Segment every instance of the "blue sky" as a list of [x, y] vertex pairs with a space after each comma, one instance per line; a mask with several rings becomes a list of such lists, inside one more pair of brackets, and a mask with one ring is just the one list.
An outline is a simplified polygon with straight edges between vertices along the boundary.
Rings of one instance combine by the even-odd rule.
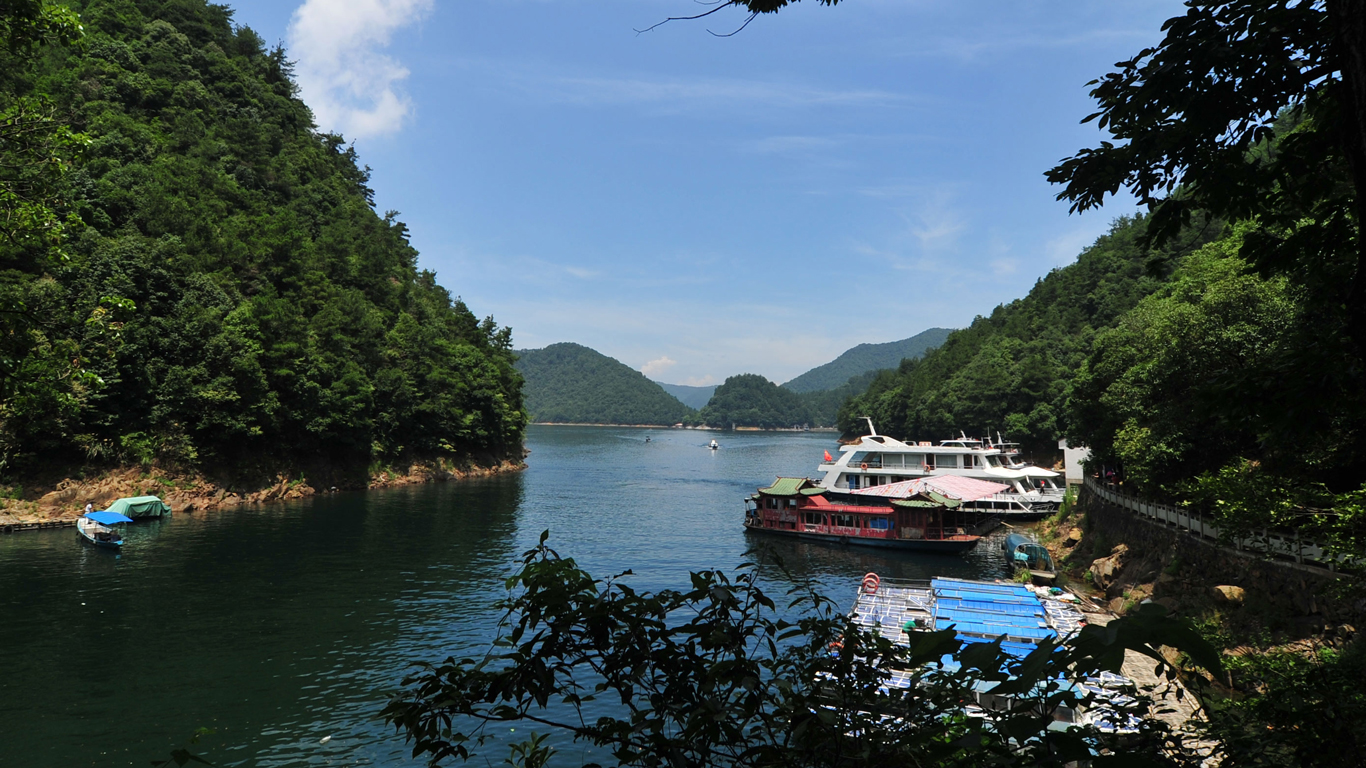
[[308, 0], [304, 2], [235, 1], [236, 20], [289, 47], [306, 100], [322, 125], [352, 137], [364, 163], [372, 166], [377, 208], [399, 210], [426, 267], [477, 314], [511, 326], [519, 349], [569, 340], [591, 346], [663, 381], [706, 385], [746, 371], [783, 382], [857, 344], [902, 339], [930, 327], [959, 327], [1026, 292], [1048, 270], [1067, 264], [1117, 216], [1135, 210], [1129, 198], [1114, 199], [1101, 211], [1071, 216], [1041, 175], [1057, 161], [1104, 137], [1080, 119], [1094, 110], [1085, 84], [1159, 38], [1161, 22], [1182, 11], [1177, 0], [1056, 0], [1051, 2], [846, 0], [833, 9], [809, 0], [722, 39], [745, 19], [737, 8], [638, 34], [633, 30], [705, 7], [686, 0]]

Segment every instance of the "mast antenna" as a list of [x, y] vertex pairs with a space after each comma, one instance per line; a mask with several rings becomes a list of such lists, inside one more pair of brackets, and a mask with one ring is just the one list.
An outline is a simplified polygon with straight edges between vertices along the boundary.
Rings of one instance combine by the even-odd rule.
[[878, 436], [876, 431], [871, 417], [865, 416], [861, 418], [863, 418], [868, 422], [869, 428], [869, 436]]

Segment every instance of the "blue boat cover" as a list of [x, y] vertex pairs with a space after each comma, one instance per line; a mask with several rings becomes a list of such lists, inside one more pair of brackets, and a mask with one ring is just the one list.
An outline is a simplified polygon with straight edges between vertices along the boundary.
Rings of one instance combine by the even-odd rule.
[[116, 512], [108, 511], [94, 511], [84, 515], [85, 517], [103, 525], [110, 525], [134, 522], [131, 518]]

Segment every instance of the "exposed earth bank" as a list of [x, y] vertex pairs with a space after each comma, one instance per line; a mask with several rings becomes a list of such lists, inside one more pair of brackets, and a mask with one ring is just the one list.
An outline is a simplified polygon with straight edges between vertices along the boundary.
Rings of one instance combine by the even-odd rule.
[[[0, 526], [73, 521], [82, 513], [86, 502], [101, 510], [117, 498], [150, 495], [160, 496], [176, 513], [218, 509], [232, 506], [302, 498], [340, 489], [332, 484], [282, 474], [270, 479], [249, 483], [214, 482], [200, 474], [135, 466], [111, 469], [76, 477], [65, 477], [55, 481], [25, 484], [10, 489], [9, 498], [0, 499]], [[417, 462], [403, 468], [386, 468], [372, 471], [362, 487], [374, 489], [487, 476], [518, 471], [526, 467], [523, 461], [489, 459], [455, 462], [444, 460]], [[343, 489], [359, 489], [363, 485], [352, 482]]]

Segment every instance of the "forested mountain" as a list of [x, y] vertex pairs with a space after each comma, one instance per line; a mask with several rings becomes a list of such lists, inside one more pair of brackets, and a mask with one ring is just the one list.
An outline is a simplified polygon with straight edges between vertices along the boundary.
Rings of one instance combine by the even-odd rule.
[[998, 431], [1025, 444], [1026, 450], [1048, 452], [1065, 428], [1062, 418], [1069, 383], [1089, 353], [1097, 332], [1114, 326], [1121, 316], [1162, 285], [1165, 275], [1181, 256], [1211, 237], [1220, 227], [1192, 227], [1159, 251], [1151, 251], [1140, 242], [1147, 222], [1142, 218], [1121, 218], [1071, 265], [1055, 270], [1040, 280], [1025, 298], [997, 307], [989, 317], [978, 317], [968, 328], [951, 332], [943, 344], [920, 359], [906, 359], [897, 370], [878, 375], [865, 393], [849, 401], [840, 411], [840, 425], [847, 433], [862, 430], [861, 416], [871, 416], [880, 431], [901, 438], [936, 440], [961, 431], [982, 435]]
[[[21, 306], [6, 338], [0, 441], [6, 471], [87, 463], [163, 462], [211, 471], [273, 472], [296, 467], [363, 472], [368, 465], [421, 457], [485, 455], [519, 457], [525, 417], [507, 329], [477, 318], [418, 264], [397, 213], [376, 214], [367, 174], [343, 136], [317, 133], [309, 109], [298, 97], [286, 54], [245, 27], [233, 27], [231, 9], [197, 0], [92, 0], [74, 3], [86, 31], [82, 46], [48, 46], [30, 60], [19, 47], [0, 53], [0, 107], [10, 116], [58, 119], [82, 133], [47, 201], [66, 226], [62, 244], [48, 227], [42, 237], [9, 237], [0, 246], [5, 306]], [[0, 166], [24, 150], [9, 142]]]
[[725, 382], [718, 386], [709, 403], [693, 418], [693, 422], [713, 427], [727, 428], [732, 427], [786, 428], [809, 424], [812, 416], [800, 395], [777, 385], [757, 374], [742, 374], [727, 378]]
[[839, 413], [841, 408], [849, 399], [864, 393], [875, 379], [885, 371], [873, 370], [851, 377], [845, 384], [832, 389], [799, 393], [799, 397], [806, 407], [811, 419], [811, 426], [832, 427], [839, 425]]
[[668, 393], [686, 405], [695, 410], [703, 408], [711, 398], [718, 385], [700, 386], [679, 385], [660, 382], [655, 382]]
[[852, 377], [859, 376], [878, 370], [896, 368], [903, 359], [919, 358], [929, 350], [941, 345], [953, 330], [943, 328], [931, 328], [907, 339], [892, 342], [872, 344], [860, 344], [844, 352], [833, 361], [814, 368], [783, 384], [785, 388], [801, 393], [840, 389], [844, 387]]
[[536, 350], [517, 351], [516, 369], [524, 376], [527, 409], [535, 422], [608, 424], [671, 425], [682, 421], [693, 411], [638, 371], [614, 359], [582, 345], [571, 343], [558, 343]]

